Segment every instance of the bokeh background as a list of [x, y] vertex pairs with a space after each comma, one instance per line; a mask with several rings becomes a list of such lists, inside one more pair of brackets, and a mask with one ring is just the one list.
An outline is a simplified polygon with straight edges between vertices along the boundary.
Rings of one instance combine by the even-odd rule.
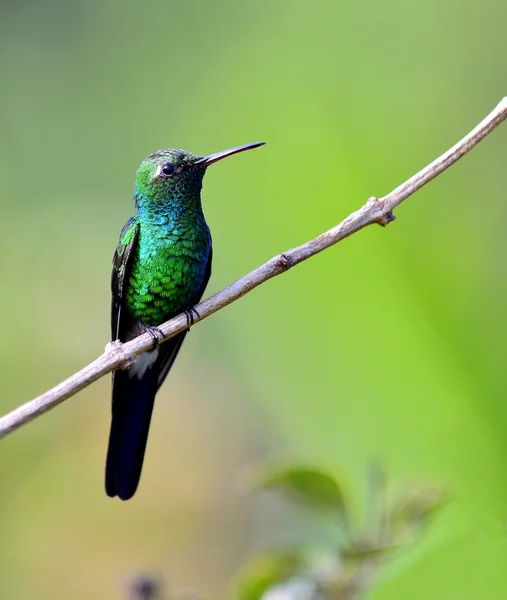
[[[367, 465], [378, 460], [395, 480], [422, 478], [446, 484], [452, 498], [422, 542], [385, 568], [371, 596], [378, 600], [500, 598], [507, 586], [507, 463], [505, 222], [507, 218], [505, 154], [507, 131], [501, 127], [468, 156], [401, 206], [393, 226], [370, 228], [267, 284], [194, 328], [157, 402], [141, 486], [131, 503], [112, 502], [103, 492], [103, 465], [109, 425], [110, 381], [106, 377], [55, 410], [2, 441], [0, 463], [0, 597], [8, 599], [123, 599], [128, 579], [139, 572], [162, 576], [173, 591], [190, 589], [203, 596], [220, 596], [241, 564], [263, 545], [309, 535], [313, 544], [325, 543], [325, 532], [302, 532], [281, 507], [244, 491], [244, 470], [269, 456], [306, 462], [342, 472], [361, 498]], [[262, 138], [269, 145], [209, 169], [202, 198], [214, 239], [214, 272], [207, 292], [215, 292], [273, 255], [319, 234], [360, 206], [371, 195], [383, 195], [449, 147], [477, 123], [506, 94], [506, 2], [441, 0], [423, 2], [291, 2], [287, 0], [162, 2], [27, 0], [0, 4], [0, 73], [1, 289], [2, 321], [0, 409], [4, 413], [45, 390], [97, 357], [109, 339], [110, 263], [121, 227], [133, 210], [131, 199], [136, 167], [147, 154], [162, 147], [181, 147], [201, 155]]]

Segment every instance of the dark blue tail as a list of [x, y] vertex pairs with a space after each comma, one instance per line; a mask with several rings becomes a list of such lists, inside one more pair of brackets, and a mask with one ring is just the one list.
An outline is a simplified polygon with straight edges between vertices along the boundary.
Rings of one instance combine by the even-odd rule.
[[129, 371], [116, 371], [114, 375], [113, 387], [112, 418], [106, 464], [106, 475], [105, 484], [107, 494], [112, 497], [118, 496], [123, 500], [128, 500], [133, 496], [137, 488], [141, 473], [157, 386], [157, 380], [154, 367], [150, 367], [140, 380], [135, 375], [129, 378]]
[[107, 494], [111, 497], [117, 496], [123, 500], [129, 500], [134, 494], [138, 486], [141, 474], [155, 397], [158, 390], [168, 373], [177, 355], [186, 334], [183, 332], [161, 345], [158, 349], [159, 355], [154, 364], [148, 368], [140, 379], [128, 370], [116, 370], [113, 375], [112, 408], [112, 418], [106, 464], [105, 485]]

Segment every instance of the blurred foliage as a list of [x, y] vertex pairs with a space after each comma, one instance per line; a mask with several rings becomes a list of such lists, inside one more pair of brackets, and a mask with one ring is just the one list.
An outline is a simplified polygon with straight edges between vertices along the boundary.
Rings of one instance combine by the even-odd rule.
[[[442, 487], [428, 484], [406, 485], [394, 493], [388, 487], [381, 471], [375, 467], [375, 473], [382, 482], [380, 486], [371, 478], [368, 491], [368, 513], [361, 523], [354, 521], [350, 491], [331, 476], [315, 469], [295, 466], [272, 471], [260, 484], [265, 489], [274, 488], [291, 498], [295, 497], [318, 516], [324, 519], [330, 528], [343, 528], [344, 537], [336, 536], [333, 547], [326, 552], [315, 552], [310, 546], [299, 547], [295, 550], [271, 552], [257, 556], [244, 569], [233, 597], [243, 600], [346, 600], [364, 597], [373, 584], [378, 570], [394, 551], [400, 552], [402, 546], [414, 541], [416, 535], [427, 526], [429, 517], [444, 503], [445, 495]], [[335, 509], [332, 517], [328, 511], [331, 507]]]
[[295, 578], [300, 571], [305, 569], [307, 561], [304, 556], [295, 552], [291, 553], [286, 551], [278, 553], [267, 553], [259, 555], [248, 564], [241, 575], [241, 582], [237, 584], [237, 589], [232, 595], [240, 600], [259, 600], [270, 590], [276, 587], [281, 583]]
[[[317, 469], [304, 466], [277, 467], [272, 465], [262, 478], [257, 472], [254, 485], [261, 490], [274, 490], [303, 506], [316, 518], [323, 520], [327, 527], [343, 534], [334, 536], [332, 547], [326, 550], [313, 547], [308, 543], [288, 548], [265, 550], [258, 553], [241, 569], [233, 584], [230, 597], [239, 600], [351, 600], [363, 598], [374, 585], [378, 571], [391, 556], [413, 541], [429, 525], [429, 519], [445, 502], [445, 493], [441, 486], [420, 483], [403, 486], [395, 491], [387, 486], [383, 473], [375, 466], [374, 471], [381, 479], [381, 485], [371, 477], [368, 490], [367, 514], [359, 521], [353, 518], [352, 493], [332, 476]], [[130, 586], [131, 597], [140, 600], [154, 600], [168, 596], [173, 600], [181, 600], [183, 596], [165, 588], [159, 579], [143, 575], [133, 579]]]
[[264, 473], [259, 482], [260, 486], [266, 489], [279, 489], [293, 499], [315, 510], [327, 510], [339, 513], [344, 513], [344, 499], [342, 490], [334, 477], [327, 473], [303, 466], [292, 466], [284, 469], [271, 467], [270, 472]]
[[[131, 503], [110, 502], [103, 493], [103, 467], [110, 415], [110, 383], [104, 378], [54, 411], [1, 442], [0, 471], [0, 598], [50, 600], [112, 600], [135, 572], [171, 573], [170, 586], [190, 586], [200, 596], [219, 595], [246, 557], [278, 540], [301, 545], [314, 531], [300, 516], [272, 501], [242, 494], [236, 483], [245, 464], [267, 456], [324, 466], [322, 472], [341, 479], [327, 463], [337, 460], [350, 475], [349, 485], [361, 491], [365, 463], [379, 461], [396, 481], [420, 474], [452, 489], [453, 500], [414, 551], [396, 554], [384, 567], [374, 592], [374, 600], [471, 600], [500, 597], [507, 588], [507, 479], [506, 277], [505, 124], [452, 168], [397, 209], [397, 221], [387, 228], [369, 228], [265, 285], [194, 328], [157, 401], [141, 487]], [[3, 330], [0, 348], [0, 409], [3, 413], [58, 382], [100, 354], [109, 336], [109, 283], [112, 254], [122, 226], [133, 210], [131, 198], [136, 167], [152, 151], [170, 145], [203, 154], [262, 138], [268, 145], [210, 168], [204, 183], [203, 205], [214, 238], [214, 268], [208, 292], [221, 288], [271, 256], [319, 234], [362, 205], [369, 196], [385, 194], [453, 144], [482, 118], [506, 91], [507, 3], [496, 0], [429, 0], [425, 2], [291, 2], [284, 0], [185, 2], [98, 0], [22, 0], [0, 3], [0, 160], [1, 202], [0, 271]], [[322, 526], [318, 538], [332, 547], [334, 531]], [[351, 510], [361, 511], [359, 492]]]

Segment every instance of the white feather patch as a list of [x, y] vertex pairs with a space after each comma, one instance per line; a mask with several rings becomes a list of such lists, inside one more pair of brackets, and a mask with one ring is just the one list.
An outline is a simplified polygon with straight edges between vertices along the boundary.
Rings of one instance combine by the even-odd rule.
[[143, 377], [149, 367], [150, 369], [157, 359], [159, 354], [159, 349], [157, 349], [144, 353], [135, 358], [134, 364], [128, 369], [129, 377], [131, 378], [135, 376], [139, 379]]

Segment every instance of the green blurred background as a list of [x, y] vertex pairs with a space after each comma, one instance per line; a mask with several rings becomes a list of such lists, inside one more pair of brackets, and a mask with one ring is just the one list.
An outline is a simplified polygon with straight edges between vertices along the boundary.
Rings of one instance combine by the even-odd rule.
[[[506, 250], [505, 149], [507, 130], [500, 128], [467, 157], [400, 207], [394, 225], [370, 228], [266, 285], [192, 329], [176, 366], [158, 398], [141, 486], [133, 501], [124, 504], [107, 499], [103, 490], [103, 467], [110, 416], [110, 380], [106, 378], [0, 443], [0, 598], [10, 599], [123, 599], [127, 580], [139, 571], [161, 575], [173, 591], [189, 588], [202, 595], [221, 594], [237, 568], [262, 544], [298, 537], [279, 505], [245, 493], [241, 483], [245, 467], [268, 456], [290, 458], [345, 471], [359, 497], [368, 463], [378, 460], [396, 480], [420, 477], [445, 483], [453, 496], [422, 543], [386, 568], [372, 595], [377, 600], [500, 598], [507, 587], [507, 421], [505, 351]], [[121, 227], [133, 210], [131, 199], [136, 168], [146, 154], [163, 147], [181, 147], [201, 155], [262, 138], [269, 145], [209, 169], [204, 186], [204, 209], [214, 237], [214, 272], [207, 292], [215, 292], [273, 255], [319, 234], [360, 206], [371, 195], [383, 195], [449, 147], [477, 123], [504, 96], [507, 4], [498, 0], [405, 2], [291, 2], [287, 0], [159, 2], [6, 0], [0, 6], [0, 130], [2, 333], [0, 403], [2, 413], [39, 394], [98, 356], [108, 340], [111, 260]]]

